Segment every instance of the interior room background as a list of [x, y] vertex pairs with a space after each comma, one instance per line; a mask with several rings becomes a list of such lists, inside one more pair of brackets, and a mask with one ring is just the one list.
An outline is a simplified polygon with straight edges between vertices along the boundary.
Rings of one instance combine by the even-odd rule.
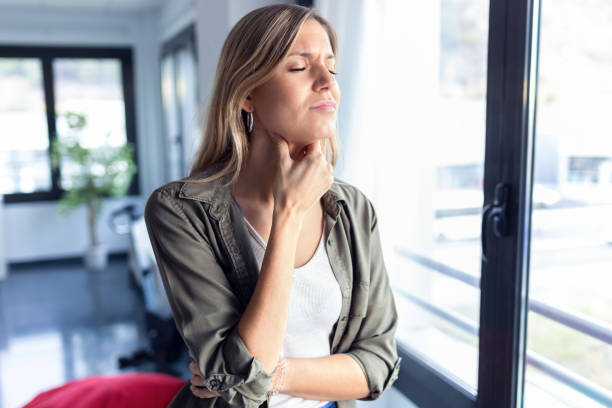
[[[369, 0], [315, 0], [313, 5], [335, 26], [339, 37], [338, 77], [342, 93], [338, 123], [341, 153], [334, 176], [357, 185], [373, 201], [378, 214], [387, 267], [401, 316], [397, 337], [403, 361], [399, 381], [380, 400], [358, 404], [382, 407], [515, 407], [611, 407], [612, 401], [612, 125], [609, 112], [612, 102], [612, 4], [605, 0], [449, 0], [431, 1]], [[83, 110], [98, 138], [110, 131], [116, 145], [134, 141], [137, 172], [127, 197], [106, 199], [97, 232], [108, 247], [117, 279], [125, 279], [129, 236], [117, 234], [107, 222], [112, 212], [131, 203], [140, 209], [151, 192], [165, 182], [185, 176], [194, 158], [222, 42], [234, 23], [251, 9], [279, 1], [257, 0], [148, 0], [75, 2], [64, 0], [0, 0], [0, 194], [0, 389], [0, 406], [18, 407], [42, 391], [90, 374], [118, 374], [117, 358], [142, 344], [142, 317], [128, 314], [84, 332], [96, 316], [83, 312], [80, 323], [67, 329], [45, 318], [37, 318], [37, 308], [60, 304], [58, 296], [40, 289], [58, 278], [89, 296], [81, 268], [62, 277], [63, 260], [77, 265], [89, 240], [84, 206], [65, 217], [58, 216], [57, 188], [50, 172], [45, 107], [48, 82], [54, 80], [56, 110]], [[82, 67], [54, 52], [65, 48], [79, 49]], [[93, 345], [109, 348], [91, 364], [85, 349]], [[98, 55], [95, 49], [124, 50], [126, 57]], [[53, 60], [53, 80], [43, 69], [43, 58]], [[35, 56], [15, 57], [14, 48], [31, 49]], [[112, 280], [106, 297], [113, 303]]]

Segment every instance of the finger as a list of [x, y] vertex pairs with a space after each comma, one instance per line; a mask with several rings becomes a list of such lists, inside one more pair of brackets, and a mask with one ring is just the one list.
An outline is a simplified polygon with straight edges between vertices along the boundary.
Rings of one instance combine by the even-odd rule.
[[191, 385], [200, 387], [204, 387], [205, 385], [205, 381], [203, 377], [196, 375], [195, 375], [191, 377], [190, 380]]
[[306, 156], [306, 148], [304, 147], [298, 150], [293, 150], [290, 154], [290, 158], [295, 161], [302, 161]]
[[191, 386], [190, 388], [193, 394], [198, 397], [201, 398], [211, 398], [220, 396], [220, 394], [216, 392], [209, 391], [209, 390], [197, 387]]
[[202, 376], [202, 374], [199, 368], [195, 362], [191, 362], [189, 365], [189, 369], [192, 374]]
[[189, 352], [189, 356], [193, 359], [195, 360], [196, 359], [194, 355], [190, 349]]
[[304, 154], [305, 156], [313, 153], [314, 152], [322, 152], [320, 142], [319, 140], [318, 140], [313, 143], [306, 146], [305, 148], [305, 152]]
[[211, 398], [215, 396], [213, 392], [210, 391], [205, 388], [201, 388], [190, 385], [190, 389], [192, 393], [196, 396], [200, 398]]

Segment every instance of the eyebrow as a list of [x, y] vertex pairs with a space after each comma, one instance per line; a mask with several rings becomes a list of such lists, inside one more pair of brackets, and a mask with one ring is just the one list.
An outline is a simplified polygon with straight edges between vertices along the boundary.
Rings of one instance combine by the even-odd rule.
[[[288, 56], [302, 56], [306, 57], [311, 58], [313, 54], [308, 52], [304, 52], [300, 53], [293, 53]], [[335, 57], [333, 54], [329, 54], [327, 57], [328, 60], [333, 59], [335, 59]]]

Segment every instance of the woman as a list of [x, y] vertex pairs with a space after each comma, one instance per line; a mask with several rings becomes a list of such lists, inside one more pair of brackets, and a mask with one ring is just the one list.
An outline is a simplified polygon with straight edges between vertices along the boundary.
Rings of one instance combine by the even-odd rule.
[[394, 336], [397, 324], [397, 314], [382, 255], [375, 211], [370, 201], [355, 186], [333, 179], [332, 172], [337, 156], [335, 123], [340, 94], [335, 78], [337, 43], [333, 28], [311, 9], [287, 4], [262, 7], [244, 16], [229, 33], [221, 52], [203, 140], [188, 178], [164, 184], [150, 195], [145, 208], [145, 218], [159, 269], [179, 331], [191, 352], [193, 376], [171, 402], [170, 407], [355, 407], [355, 399], [370, 400], [378, 398], [397, 379], [399, 364]]

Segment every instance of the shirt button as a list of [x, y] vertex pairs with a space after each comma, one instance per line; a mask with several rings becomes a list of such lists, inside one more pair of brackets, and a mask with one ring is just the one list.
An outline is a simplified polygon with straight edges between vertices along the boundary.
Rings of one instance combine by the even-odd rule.
[[333, 243], [333, 239], [329, 239], [328, 241], [328, 245], [329, 243], [330, 245]]
[[219, 385], [219, 381], [216, 379], [212, 379], [210, 382], [211, 389], [217, 389], [218, 385]]

